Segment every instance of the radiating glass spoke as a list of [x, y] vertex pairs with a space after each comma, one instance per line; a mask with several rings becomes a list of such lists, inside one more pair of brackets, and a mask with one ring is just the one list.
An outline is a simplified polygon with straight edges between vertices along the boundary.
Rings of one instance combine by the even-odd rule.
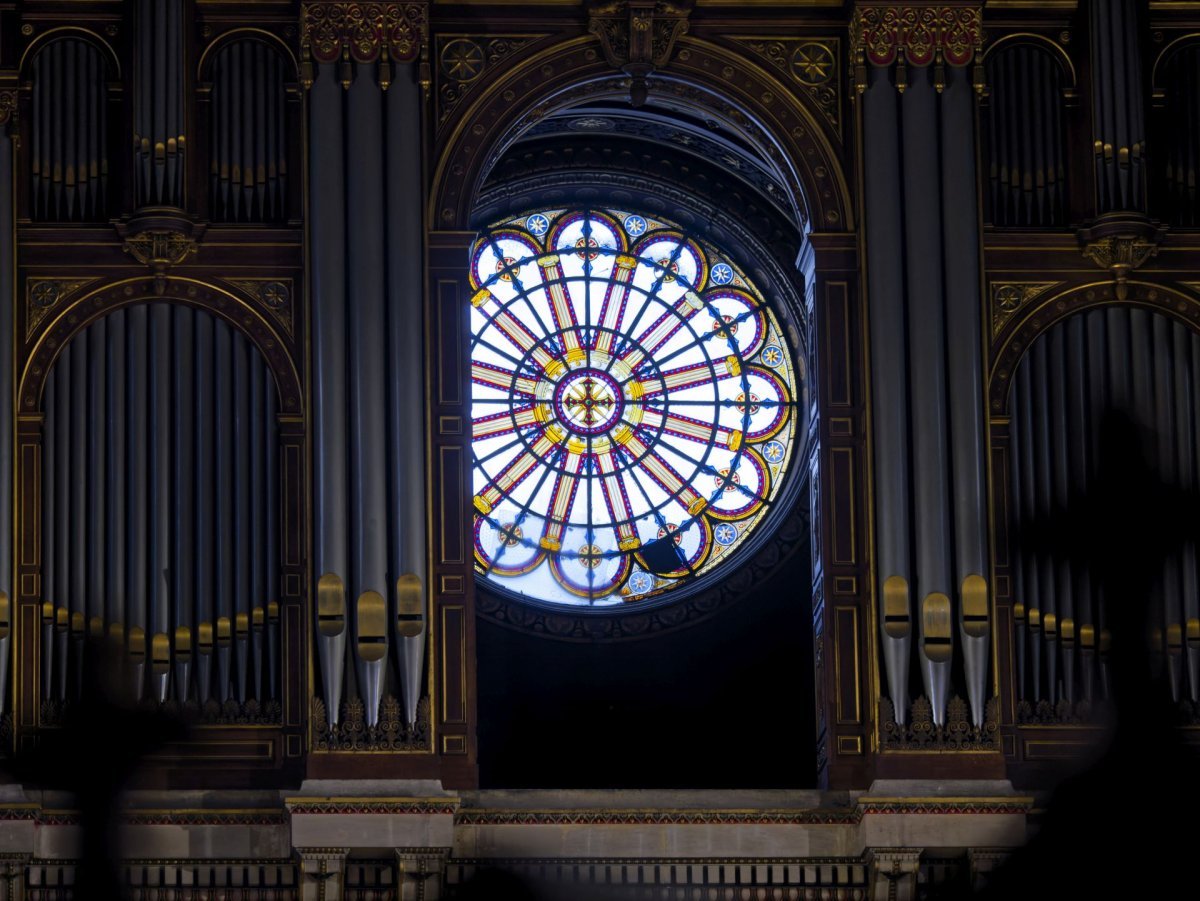
[[472, 252], [472, 430], [479, 571], [492, 584], [543, 602], [592, 606], [637, 602], [685, 584], [732, 557], [778, 493], [802, 416], [790, 349], [777, 320], [748, 279], [720, 251], [688, 237], [676, 225], [639, 213], [585, 209], [541, 211], [499, 223], [482, 236]]

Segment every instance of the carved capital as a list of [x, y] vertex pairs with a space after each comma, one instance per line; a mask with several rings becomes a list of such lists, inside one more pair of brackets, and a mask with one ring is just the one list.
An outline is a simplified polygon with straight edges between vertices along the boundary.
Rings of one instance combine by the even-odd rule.
[[428, 0], [413, 2], [331, 2], [327, 0], [305, 0], [301, 7], [301, 82], [310, 88], [315, 78], [314, 62], [341, 62], [338, 79], [347, 89], [354, 78], [351, 62], [379, 64], [378, 74], [380, 87], [386, 90], [391, 81], [391, 62], [405, 62], [420, 60], [420, 82], [426, 89], [430, 81], [428, 58], [429, 24]]
[[935, 85], [940, 92], [945, 83], [944, 64], [962, 67], [976, 61], [974, 79], [976, 90], [983, 90], [982, 69], [976, 56], [983, 43], [982, 3], [956, 4], [946, 3], [930, 4], [915, 2], [881, 5], [861, 1], [855, 8], [849, 26], [851, 54], [854, 61], [856, 90], [860, 93], [866, 88], [866, 63], [885, 67], [898, 63], [896, 86], [902, 91], [905, 86], [904, 66], [908, 64], [918, 66], [935, 65]]
[[646, 77], [656, 69], [666, 65], [679, 36], [687, 32], [692, 0], [673, 2], [666, 0], [599, 0], [590, 4], [588, 30], [600, 40], [605, 57], [609, 64], [631, 76], [630, 98], [633, 106], [641, 106], [645, 101], [647, 92]]
[[1130, 273], [1143, 265], [1157, 254], [1159, 246], [1166, 232], [1166, 227], [1143, 217], [1117, 213], [1100, 217], [1089, 227], [1080, 230], [1079, 235], [1082, 255], [1100, 268], [1109, 270], [1113, 276], [1116, 299], [1123, 300], [1128, 296], [1127, 281]]

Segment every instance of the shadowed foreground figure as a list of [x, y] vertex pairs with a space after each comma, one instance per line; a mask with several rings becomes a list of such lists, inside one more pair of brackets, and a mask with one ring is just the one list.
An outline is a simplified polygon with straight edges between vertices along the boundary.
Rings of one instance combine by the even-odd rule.
[[74, 898], [78, 901], [113, 901], [123, 896], [119, 867], [124, 851], [137, 851], [118, 847], [120, 795], [146, 755], [169, 741], [183, 738], [186, 731], [180, 722], [164, 714], [135, 710], [124, 656], [106, 641], [89, 642], [84, 655], [83, 695], [69, 710], [63, 728], [44, 733], [36, 751], [20, 754], [6, 765], [10, 776], [26, 787], [65, 791], [73, 794], [80, 817], [81, 844], [75, 877]]
[[1195, 890], [1195, 878], [1189, 864], [1198, 850], [1195, 818], [1200, 812], [1200, 754], [1183, 742], [1165, 678], [1152, 675], [1148, 646], [1153, 584], [1166, 556], [1187, 541], [1200, 539], [1200, 499], [1162, 482], [1148, 463], [1140, 431], [1126, 416], [1111, 413], [1101, 427], [1100, 466], [1086, 493], [1044, 521], [1021, 524], [1017, 538], [1043, 552], [1080, 562], [1100, 581], [1112, 642], [1110, 653], [1112, 723], [1109, 743], [1087, 770], [1062, 782], [1054, 792], [1037, 835], [995, 872], [978, 898], [1051, 899], [1110, 896], [1118, 881], [1135, 888], [1132, 897], [1189, 897]]

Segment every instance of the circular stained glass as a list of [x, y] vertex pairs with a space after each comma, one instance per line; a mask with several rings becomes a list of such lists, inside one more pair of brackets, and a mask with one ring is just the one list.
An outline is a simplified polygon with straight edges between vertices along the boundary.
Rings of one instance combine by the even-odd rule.
[[577, 606], [636, 605], [678, 589], [737, 556], [779, 495], [798, 430], [796, 371], [780, 325], [749, 278], [719, 251], [660, 218], [630, 211], [540, 210], [500, 223], [478, 238], [471, 256], [474, 549], [477, 570], [488, 582], [534, 601]]

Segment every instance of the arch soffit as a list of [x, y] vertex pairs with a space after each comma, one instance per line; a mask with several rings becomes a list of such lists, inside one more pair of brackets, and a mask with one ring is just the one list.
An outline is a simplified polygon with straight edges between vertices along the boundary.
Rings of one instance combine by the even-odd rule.
[[1190, 32], [1172, 39], [1159, 53], [1153, 63], [1151, 73], [1151, 87], [1153, 91], [1158, 92], [1164, 90], [1165, 86], [1161, 83], [1162, 73], [1162, 68], [1169, 59], [1177, 53], [1185, 50], [1194, 45], [1200, 44], [1200, 32]]
[[1093, 309], [1116, 306], [1136, 307], [1162, 314], [1181, 323], [1200, 335], [1200, 297], [1188, 291], [1149, 282], [1131, 281], [1126, 283], [1128, 294], [1124, 300], [1116, 299], [1113, 281], [1103, 281], [1070, 287], [1057, 293], [1052, 293], [1019, 314], [997, 351], [988, 379], [989, 412], [992, 418], [1008, 416], [1015, 373], [1036, 341], [1075, 313]]
[[[762, 151], [763, 157], [777, 168], [793, 197], [793, 205], [805, 219], [803, 230], [843, 231], [853, 229], [853, 205], [845, 175], [826, 129], [804, 99], [760, 65], [755, 58], [704, 40], [683, 36], [670, 63], [652, 76], [652, 92], [667, 92], [675, 102], [693, 106], [700, 115], [721, 119]], [[586, 100], [626, 98], [629, 78], [606, 64], [592, 36], [577, 36], [542, 49], [494, 80], [463, 113], [444, 143], [436, 165], [428, 219], [432, 228], [470, 230], [471, 208], [489, 170], [523, 130], [548, 115]]]
[[39, 413], [48, 374], [67, 344], [90, 325], [113, 311], [141, 304], [156, 302], [188, 305], [219, 317], [252, 342], [272, 372], [279, 395], [279, 415], [300, 416], [303, 410], [303, 398], [299, 373], [283, 338], [247, 297], [232, 289], [185, 277], [167, 276], [165, 290], [155, 291], [153, 276], [140, 276], [92, 286], [66, 301], [40, 333], [30, 351], [20, 376], [18, 395], [20, 415]]
[[97, 32], [79, 26], [65, 25], [50, 29], [34, 37], [23, 50], [18, 66], [22, 82], [32, 78], [32, 72], [28, 70], [42, 49], [55, 41], [72, 38], [83, 41], [98, 50], [105, 62], [108, 77], [113, 80], [118, 80], [122, 77], [119, 59], [110, 43]]

